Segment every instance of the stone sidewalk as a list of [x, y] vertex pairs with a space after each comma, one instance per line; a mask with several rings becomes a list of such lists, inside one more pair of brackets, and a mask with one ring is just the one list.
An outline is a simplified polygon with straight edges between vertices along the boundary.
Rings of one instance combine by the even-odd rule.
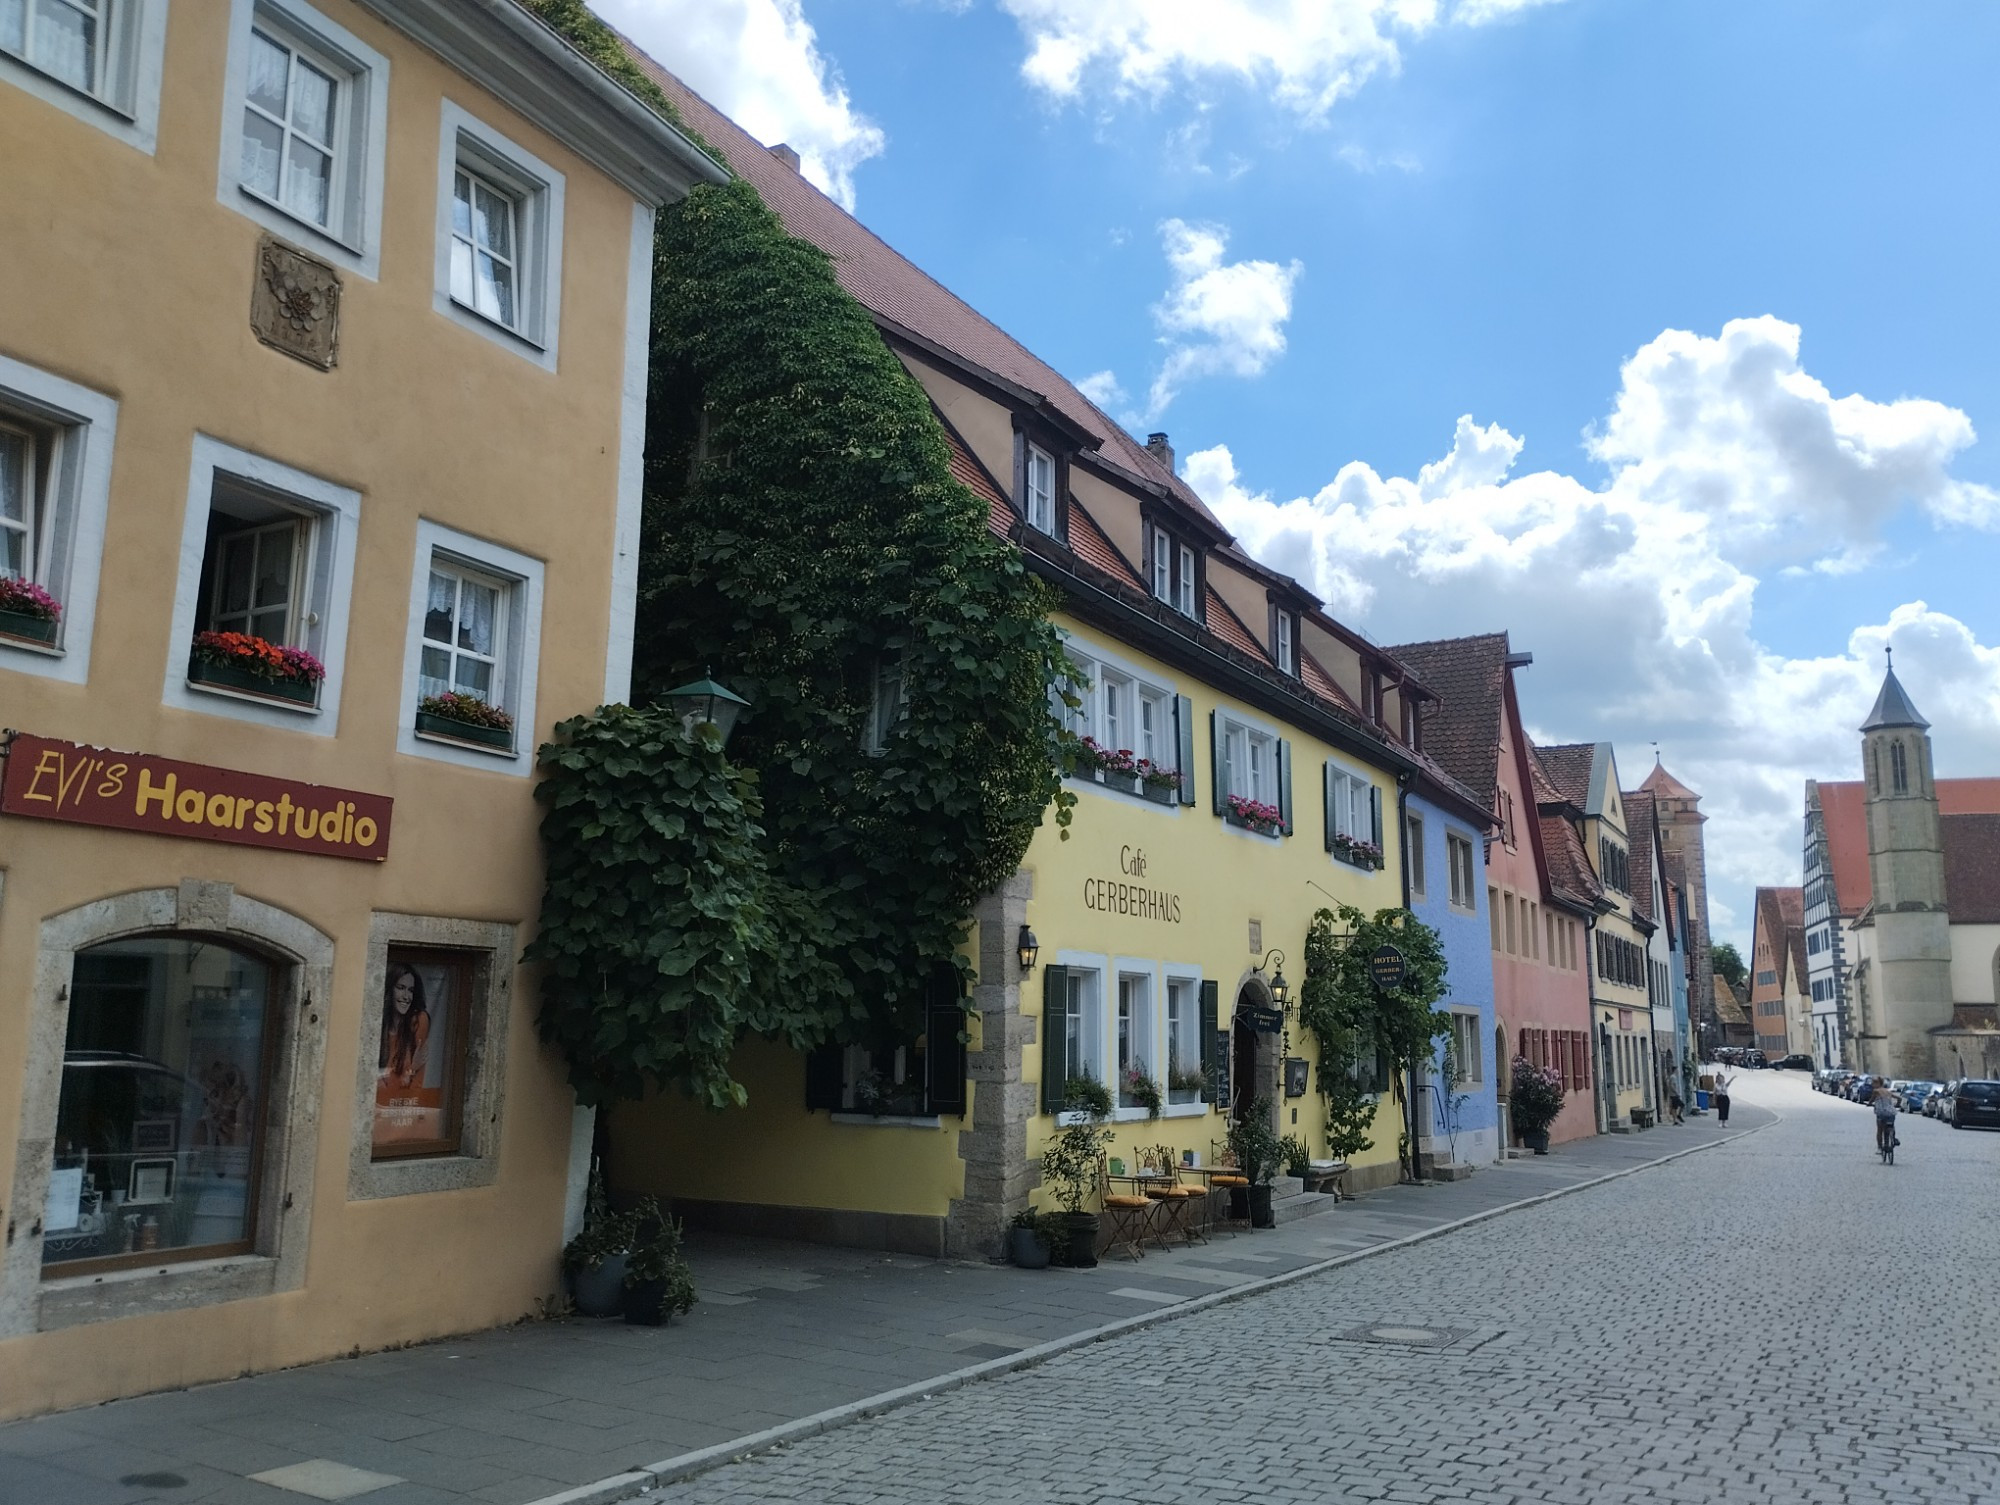
[[1339, 1281], [1339, 1270], [1322, 1267], [1717, 1143], [1770, 1122], [1771, 1113], [1743, 1106], [1727, 1127], [1705, 1117], [1635, 1135], [1602, 1137], [1479, 1171], [1464, 1182], [1380, 1190], [1275, 1230], [1219, 1237], [1203, 1247], [1107, 1260], [1093, 1271], [1031, 1271], [753, 1240], [690, 1237], [700, 1301], [692, 1313], [659, 1330], [577, 1319], [527, 1323], [455, 1340], [119, 1402], [0, 1427], [0, 1505], [137, 1505], [141, 1502], [295, 1505], [304, 1500], [358, 1498], [370, 1505], [589, 1505], [622, 1497], [762, 1443], [818, 1429], [898, 1401], [1040, 1359], [1048, 1352], [1293, 1278]]

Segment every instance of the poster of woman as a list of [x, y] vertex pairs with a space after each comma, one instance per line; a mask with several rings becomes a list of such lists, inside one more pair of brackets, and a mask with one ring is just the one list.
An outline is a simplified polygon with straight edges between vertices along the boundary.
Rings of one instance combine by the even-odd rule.
[[378, 1055], [373, 1140], [376, 1150], [407, 1150], [447, 1143], [455, 1133], [450, 1095], [457, 967], [447, 960], [390, 951], [386, 973]]

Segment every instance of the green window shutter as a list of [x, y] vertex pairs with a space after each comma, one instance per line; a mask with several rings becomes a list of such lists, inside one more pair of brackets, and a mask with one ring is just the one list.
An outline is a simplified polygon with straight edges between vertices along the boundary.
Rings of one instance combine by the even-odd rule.
[[1065, 1024], [1070, 988], [1068, 968], [1049, 964], [1044, 970], [1042, 1028], [1042, 1099], [1044, 1111], [1052, 1114], [1062, 1112], [1069, 1069], [1065, 1053]]
[[838, 1111], [842, 1108], [843, 1080], [842, 1047], [836, 1044], [828, 1044], [816, 1048], [807, 1054], [805, 1060], [805, 1105], [808, 1111], [821, 1110]]
[[1382, 793], [1380, 787], [1370, 783], [1370, 806], [1372, 829], [1372, 842], [1377, 848], [1385, 851], [1384, 842]]
[[961, 1005], [961, 984], [955, 969], [942, 965], [935, 974], [927, 1003], [926, 1032], [926, 1094], [931, 1114], [963, 1116], [967, 1110], [967, 1043], [963, 1037], [970, 1021]]
[[1335, 850], [1336, 820], [1336, 775], [1334, 766], [1329, 760], [1323, 766], [1323, 793], [1325, 849], [1330, 853]]
[[1229, 787], [1226, 734], [1218, 713], [1212, 711], [1210, 715], [1213, 810], [1218, 815], [1226, 815]]
[[1289, 739], [1279, 739], [1277, 750], [1279, 804], [1283, 816], [1282, 831], [1287, 838], [1293, 834], [1292, 754]]
[[[1212, 980], [1203, 980], [1200, 985], [1199, 999], [1200, 1063], [1204, 1081], [1202, 1096], [1204, 1102], [1216, 1101], [1212, 1087], [1218, 1060], [1227, 1063], [1227, 1043], [1219, 1028], [1219, 984]], [[1221, 1099], [1226, 1101], [1226, 1091]]]
[[1196, 803], [1194, 766], [1195, 724], [1191, 699], [1184, 695], [1178, 695], [1175, 706], [1180, 778], [1178, 793], [1178, 804], [1190, 807]]

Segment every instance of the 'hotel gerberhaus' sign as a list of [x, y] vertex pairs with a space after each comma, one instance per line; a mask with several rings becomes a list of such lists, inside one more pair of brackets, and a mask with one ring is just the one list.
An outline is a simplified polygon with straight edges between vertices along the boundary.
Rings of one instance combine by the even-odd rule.
[[1130, 880], [1145, 878], [1148, 861], [1143, 849], [1126, 846], [1120, 850], [1120, 867], [1123, 878], [1085, 878], [1083, 896], [1086, 909], [1107, 913], [1179, 924], [1181, 920], [1180, 896]]
[[0, 813], [365, 861], [382, 861], [389, 847], [391, 798], [135, 753], [117, 752], [18, 732], [5, 746], [4, 773], [0, 775]]

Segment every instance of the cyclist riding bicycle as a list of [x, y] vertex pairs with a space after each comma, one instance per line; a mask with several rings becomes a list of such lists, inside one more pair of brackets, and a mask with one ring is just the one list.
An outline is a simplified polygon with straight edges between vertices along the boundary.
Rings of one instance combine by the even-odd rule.
[[1876, 1126], [1878, 1151], [1890, 1149], [1894, 1141], [1899, 1107], [1896, 1097], [1888, 1088], [1886, 1084], [1878, 1085], [1872, 1102]]

